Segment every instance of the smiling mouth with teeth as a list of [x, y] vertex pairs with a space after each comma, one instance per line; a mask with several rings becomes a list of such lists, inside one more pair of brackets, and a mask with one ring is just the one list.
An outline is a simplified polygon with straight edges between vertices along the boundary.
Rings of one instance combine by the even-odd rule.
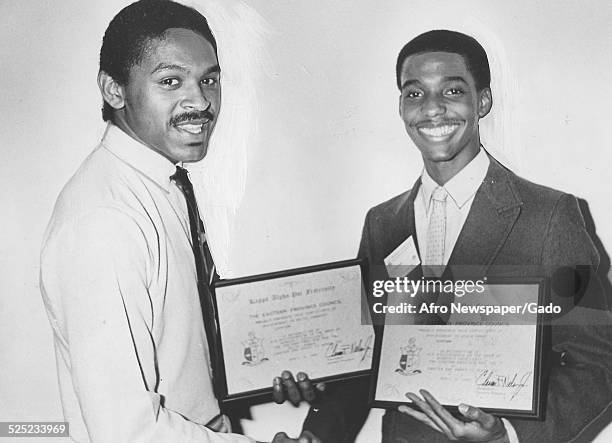
[[200, 123], [202, 124], [185, 124], [177, 125], [176, 127], [180, 130], [193, 134], [199, 134], [201, 133], [203, 129], [204, 123]]
[[418, 127], [418, 131], [425, 135], [429, 137], [443, 137], [448, 135], [454, 132], [459, 126], [458, 124], [451, 124], [447, 125], [443, 125], [430, 127]]

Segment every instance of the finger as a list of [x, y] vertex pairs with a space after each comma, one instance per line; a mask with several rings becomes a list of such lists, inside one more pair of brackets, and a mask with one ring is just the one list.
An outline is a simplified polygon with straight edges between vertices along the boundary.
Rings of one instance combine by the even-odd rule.
[[438, 432], [443, 433], [442, 429], [433, 422], [428, 416], [421, 412], [417, 411], [406, 405], [398, 406], [398, 411], [406, 414], [423, 423]]
[[315, 436], [315, 435], [308, 431], [303, 431], [300, 435], [298, 439], [298, 443], [322, 443], [320, 439]]
[[286, 393], [289, 400], [294, 406], [298, 406], [301, 400], [301, 396], [298, 388], [293, 376], [290, 371], [283, 371], [282, 376], [282, 383]]
[[452, 434], [450, 430], [443, 420], [433, 411], [430, 405], [415, 394], [411, 392], [405, 394], [414, 404], [416, 406], [435, 423], [448, 438], [452, 438]]
[[290, 442], [289, 438], [286, 433], [282, 432], [278, 432], [274, 437], [272, 443], [287, 443], [289, 440]]
[[493, 429], [497, 423], [496, 417], [490, 414], [486, 413], [480, 409], [466, 404], [460, 404], [458, 407], [459, 411], [463, 416], [472, 421], [476, 421], [481, 424], [482, 427], [488, 430]]
[[297, 375], [298, 385], [299, 389], [304, 400], [311, 402], [316, 398], [316, 394], [314, 389], [312, 383], [306, 374], [300, 371]]
[[222, 429], [224, 423], [223, 422], [223, 416], [224, 415], [220, 414], [216, 416], [206, 424], [206, 427], [216, 432], [224, 432]]
[[316, 390], [322, 393], [323, 392], [326, 390], [326, 383], [322, 382], [315, 384], [315, 386]]
[[285, 397], [284, 395], [282, 382], [280, 377], [276, 377], [273, 379], [272, 390], [272, 396], [275, 403], [280, 404], [284, 402], [285, 401]]
[[425, 400], [438, 417], [444, 422], [446, 426], [451, 432], [454, 437], [462, 437], [464, 433], [465, 428], [465, 424], [461, 421], [452, 416], [448, 410], [441, 405], [427, 390], [420, 390], [421, 394]]
[[223, 414], [222, 417], [222, 423], [221, 428], [219, 432], [226, 433], [232, 433], [232, 427], [230, 418], [227, 415]]

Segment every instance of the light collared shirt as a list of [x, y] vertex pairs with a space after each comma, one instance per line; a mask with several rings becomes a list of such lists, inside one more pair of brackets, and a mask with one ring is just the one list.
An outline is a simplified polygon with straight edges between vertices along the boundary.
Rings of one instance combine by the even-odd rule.
[[176, 166], [158, 153], [138, 142], [113, 125], [109, 125], [101, 143], [88, 157], [60, 194], [44, 238], [41, 256], [41, 290], [53, 331], [61, 396], [65, 419], [69, 422], [71, 438], [80, 442], [253, 442], [241, 435], [216, 433], [203, 426], [219, 413], [218, 403], [213, 393], [208, 347], [201, 312], [186, 202], [182, 193], [170, 178], [176, 171]]
[[[443, 186], [448, 195], [446, 202], [446, 226], [444, 256], [444, 265], [448, 262], [462, 228], [467, 218], [476, 193], [486, 175], [490, 161], [485, 151], [481, 148], [479, 153], [460, 171]], [[414, 208], [416, 231], [421, 258], [426, 257], [427, 247], [427, 232], [433, 207], [431, 203], [434, 190], [439, 186], [430, 176], [425, 169], [423, 169], [420, 188], [414, 202]]]
[[[488, 171], [490, 161], [485, 151], [481, 148], [476, 156], [460, 171], [443, 186], [448, 195], [446, 202], [446, 224], [444, 256], [443, 265], [447, 264], [471, 208], [474, 198]], [[420, 188], [414, 202], [414, 208], [416, 231], [421, 258], [426, 257], [427, 249], [427, 232], [433, 207], [431, 203], [434, 190], [439, 186], [423, 168]], [[510, 421], [501, 418], [507, 431], [510, 443], [519, 443], [518, 437]]]

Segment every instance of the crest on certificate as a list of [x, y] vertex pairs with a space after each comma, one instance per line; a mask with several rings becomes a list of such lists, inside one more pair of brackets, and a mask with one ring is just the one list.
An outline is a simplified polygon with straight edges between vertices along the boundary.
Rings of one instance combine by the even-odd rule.
[[406, 345], [400, 347], [400, 355], [398, 367], [395, 372], [404, 376], [416, 375], [421, 373], [420, 364], [420, 354], [423, 348], [417, 346], [416, 339], [415, 337], [410, 337]]
[[266, 353], [264, 346], [264, 339], [257, 336], [254, 331], [250, 331], [246, 340], [242, 342], [243, 346], [243, 354], [244, 360], [241, 365], [253, 366], [258, 365], [265, 362], [269, 360]]

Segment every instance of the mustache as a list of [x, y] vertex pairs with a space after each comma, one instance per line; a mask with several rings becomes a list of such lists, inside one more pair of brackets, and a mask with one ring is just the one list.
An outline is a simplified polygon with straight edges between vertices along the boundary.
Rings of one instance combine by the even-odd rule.
[[170, 123], [172, 125], [177, 125], [186, 122], [194, 120], [214, 120], [214, 115], [208, 110], [201, 111], [187, 112], [175, 116], [171, 118]]

